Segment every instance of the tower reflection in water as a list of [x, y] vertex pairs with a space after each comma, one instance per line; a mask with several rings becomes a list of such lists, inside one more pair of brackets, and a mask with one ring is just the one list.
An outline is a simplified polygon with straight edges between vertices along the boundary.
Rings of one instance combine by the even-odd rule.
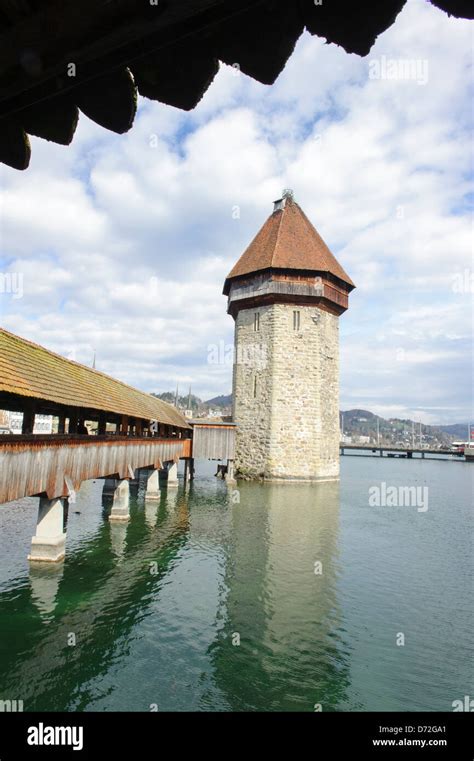
[[[21, 695], [27, 710], [148, 710], [149, 704], [157, 702], [162, 710], [286, 710], [315, 711], [315, 704], [325, 711], [342, 708], [348, 683], [348, 649], [344, 643], [338, 599], [339, 485], [331, 482], [314, 485], [239, 483], [238, 491], [226, 489], [225, 483], [200, 478], [186, 489], [164, 491], [152, 507], [138, 494], [131, 504], [131, 521], [115, 527], [108, 520], [106, 506], [95, 530], [72, 543], [65, 564], [54, 570], [31, 569], [29, 577], [18, 579], [0, 599], [0, 622], [11, 621], [5, 628], [4, 655], [0, 660], [0, 682], [8, 693]], [[87, 502], [78, 504], [81, 519], [98, 513], [97, 493], [92, 489]]]
[[217, 685], [226, 696], [231, 710], [268, 710], [328, 711], [337, 709], [345, 700], [345, 691], [349, 682], [347, 649], [343, 637], [337, 591], [339, 570], [338, 559], [339, 487], [338, 481], [316, 484], [240, 484], [240, 502], [233, 511], [222, 607], [219, 616], [221, 623], [218, 637], [211, 649]]

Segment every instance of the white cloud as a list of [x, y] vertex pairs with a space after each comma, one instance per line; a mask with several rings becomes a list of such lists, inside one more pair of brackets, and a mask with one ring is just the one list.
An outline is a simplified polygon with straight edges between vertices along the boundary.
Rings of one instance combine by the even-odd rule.
[[[410, 0], [392, 28], [380, 36], [365, 60], [305, 34], [274, 86], [266, 87], [224, 65], [198, 107], [190, 113], [141, 99], [135, 127], [125, 136], [110, 135], [81, 114], [77, 135], [69, 149], [33, 139], [32, 167], [24, 174], [2, 169], [4, 190], [0, 215], [1, 269], [24, 273], [24, 297], [19, 301], [0, 293], [2, 324], [9, 329], [90, 364], [95, 349], [99, 368], [147, 390], [165, 390], [192, 382], [195, 392], [205, 397], [229, 392], [232, 368], [207, 364], [207, 344], [233, 340], [233, 325], [221, 292], [224, 277], [262, 224], [283, 187], [294, 187], [296, 198], [358, 286], [347, 314], [341, 318], [341, 404], [375, 410], [414, 411], [428, 422], [468, 418], [470, 394], [470, 294], [452, 286], [456, 278], [472, 268], [466, 198], [471, 186], [466, 161], [470, 148], [470, 23], [448, 17], [426, 2]], [[382, 57], [428, 61], [428, 81], [369, 79], [370, 61]]]

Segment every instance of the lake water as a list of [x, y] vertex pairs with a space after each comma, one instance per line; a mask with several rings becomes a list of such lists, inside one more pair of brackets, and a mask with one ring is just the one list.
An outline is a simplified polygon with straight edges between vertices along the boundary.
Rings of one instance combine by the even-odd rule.
[[[132, 519], [126, 526], [110, 524], [101, 498], [102, 482], [86, 482], [69, 512], [66, 561], [58, 567], [29, 568], [26, 558], [36, 522], [37, 498], [0, 507], [0, 699], [24, 700], [24, 710], [159, 711], [315, 711], [379, 710], [386, 711], [452, 711], [452, 701], [473, 695], [472, 526], [473, 465], [462, 462], [346, 457], [341, 458], [341, 482], [315, 485], [240, 483], [234, 492], [214, 477], [215, 463], [197, 463], [197, 477], [187, 490], [163, 491], [160, 504], [145, 504], [141, 489], [131, 502]], [[427, 506], [369, 506], [369, 490], [383, 482], [388, 486], [426, 486]]]

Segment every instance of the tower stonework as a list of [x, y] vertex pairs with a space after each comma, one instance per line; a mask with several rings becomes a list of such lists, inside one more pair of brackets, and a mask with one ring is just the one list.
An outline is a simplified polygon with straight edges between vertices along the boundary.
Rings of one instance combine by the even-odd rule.
[[273, 212], [226, 279], [223, 292], [228, 296], [228, 311], [235, 319], [235, 352], [233, 374], [233, 418], [237, 425], [235, 463], [237, 472], [244, 476], [277, 480], [315, 481], [337, 479], [339, 475], [339, 317], [348, 307], [348, 295], [354, 285], [293, 198], [290, 191], [275, 203]]

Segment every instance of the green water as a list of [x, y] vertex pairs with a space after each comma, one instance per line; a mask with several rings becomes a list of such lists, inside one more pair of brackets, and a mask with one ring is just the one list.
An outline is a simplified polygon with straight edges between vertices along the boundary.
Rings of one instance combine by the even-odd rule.
[[[343, 457], [340, 483], [313, 485], [264, 485], [243, 482], [234, 494], [212, 476], [214, 463], [198, 463], [198, 476], [189, 489], [163, 495], [159, 505], [145, 505], [141, 490], [132, 499], [132, 518], [127, 526], [109, 524], [101, 496], [101, 482], [86, 482], [69, 513], [67, 555], [64, 566], [29, 570], [26, 558], [35, 523], [37, 500], [30, 499], [0, 507], [0, 699], [23, 699], [24, 710], [147, 711], [156, 706], [160, 711], [279, 711], [313, 711], [316, 703], [324, 710], [452, 711], [452, 701], [473, 694], [472, 533], [472, 493], [474, 466], [463, 462]], [[368, 490], [383, 481], [390, 485], [428, 486], [429, 508], [423, 513], [415, 507], [369, 507]], [[404, 634], [405, 646], [396, 645], [398, 634]]]

